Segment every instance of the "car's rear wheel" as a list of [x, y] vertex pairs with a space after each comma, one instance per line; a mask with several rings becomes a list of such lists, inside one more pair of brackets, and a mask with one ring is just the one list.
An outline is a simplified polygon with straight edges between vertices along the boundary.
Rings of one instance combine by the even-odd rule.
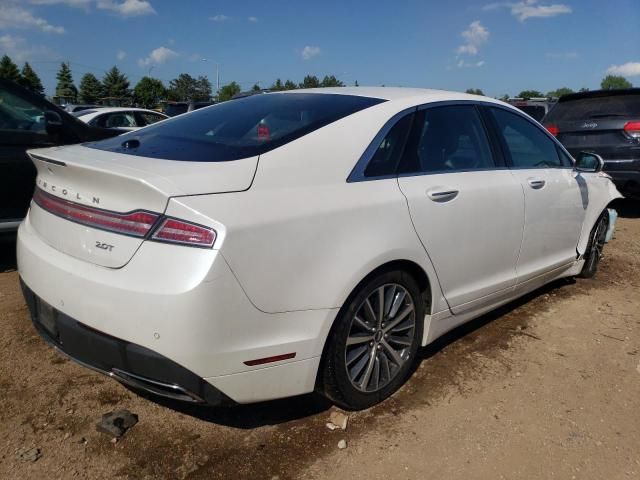
[[377, 275], [360, 285], [341, 310], [328, 341], [321, 372], [322, 385], [325, 395], [340, 406], [350, 409], [363, 409], [380, 402], [395, 392], [406, 380], [414, 364], [423, 333], [424, 313], [424, 302], [418, 285], [414, 278], [404, 271], [392, 271]]
[[585, 261], [583, 268], [579, 276], [583, 278], [591, 278], [596, 274], [600, 260], [601, 260], [607, 232], [609, 225], [609, 217], [608, 212], [606, 209], [600, 216], [593, 227], [584, 257]]

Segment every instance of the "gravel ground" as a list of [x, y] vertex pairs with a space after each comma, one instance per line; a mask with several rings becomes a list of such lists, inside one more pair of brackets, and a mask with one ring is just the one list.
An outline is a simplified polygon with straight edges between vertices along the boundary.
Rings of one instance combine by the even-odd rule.
[[[640, 478], [640, 257], [640, 206], [623, 202], [616, 237], [608, 247], [596, 279], [557, 282], [451, 333], [422, 352], [423, 360], [409, 383], [394, 398], [368, 411], [350, 414], [347, 430], [329, 430], [325, 425], [336, 409], [314, 395], [230, 409], [197, 408], [145, 398], [107, 378], [67, 361], [45, 344], [33, 330], [19, 289], [12, 242], [0, 244], [0, 391], [0, 478], [22, 479], [49, 478], [213, 479], [217, 478], [294, 479], [343, 479], [506, 478], [617, 479]], [[102, 414], [123, 407], [139, 415], [139, 422], [117, 442], [94, 429]], [[345, 440], [346, 448], [338, 449], [339, 441]]]

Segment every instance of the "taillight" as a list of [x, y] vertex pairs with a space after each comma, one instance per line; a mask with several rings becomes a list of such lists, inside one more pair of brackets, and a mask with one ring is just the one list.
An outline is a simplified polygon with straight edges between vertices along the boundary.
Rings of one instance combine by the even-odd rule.
[[71, 221], [92, 227], [113, 232], [136, 237], [145, 237], [149, 232], [159, 217], [158, 214], [142, 211], [135, 211], [127, 213], [119, 213], [82, 205], [49, 194], [38, 188], [34, 192], [33, 200], [42, 208], [53, 214]]
[[625, 124], [623, 128], [625, 133], [631, 137], [635, 139], [640, 139], [640, 121], [630, 121]]
[[216, 238], [216, 231], [207, 227], [171, 218], [165, 218], [154, 232], [151, 238], [158, 241], [187, 245], [205, 247], [212, 247]]
[[261, 121], [258, 126], [257, 129], [257, 137], [260, 139], [269, 140], [270, 138], [270, 130], [267, 124], [263, 121]]
[[216, 231], [207, 227], [176, 219], [163, 217], [159, 214], [140, 210], [127, 213], [118, 213], [78, 204], [55, 196], [36, 188], [33, 198], [34, 202], [43, 209], [57, 216], [83, 225], [108, 231], [140, 238], [147, 238], [149, 233], [153, 231], [150, 239], [154, 241], [200, 247], [212, 247], [216, 239]]
[[545, 127], [553, 136], [557, 136], [558, 135], [560, 131], [558, 127], [557, 126], [552, 124], [547, 124], [549, 125], [545, 125]]

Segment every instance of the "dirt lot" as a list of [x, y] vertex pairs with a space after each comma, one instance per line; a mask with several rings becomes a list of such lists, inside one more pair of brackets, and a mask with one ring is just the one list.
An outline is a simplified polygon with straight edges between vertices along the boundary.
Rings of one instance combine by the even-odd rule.
[[[56, 354], [34, 332], [19, 290], [12, 244], [0, 244], [0, 353], [0, 478], [126, 478], [145, 479], [168, 478], [345, 479], [425, 479], [512, 478], [611, 479], [640, 478], [640, 227], [640, 206], [621, 204], [624, 215], [595, 280], [561, 281], [462, 328], [423, 352], [424, 359], [409, 384], [388, 402], [368, 411], [351, 414], [347, 431], [329, 431], [325, 426], [333, 407], [313, 396], [229, 409], [194, 408], [174, 403], [159, 403], [139, 396], [111, 380], [80, 367]], [[117, 443], [94, 429], [102, 413], [124, 407], [139, 415], [140, 421]], [[34, 462], [18, 458], [18, 449], [38, 447], [42, 456]], [[340, 439], [346, 439], [347, 449], [336, 448]]]

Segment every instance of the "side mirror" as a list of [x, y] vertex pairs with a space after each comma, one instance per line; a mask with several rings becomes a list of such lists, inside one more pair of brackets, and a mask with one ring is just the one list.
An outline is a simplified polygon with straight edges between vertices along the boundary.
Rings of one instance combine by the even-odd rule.
[[50, 110], [44, 112], [45, 129], [49, 135], [58, 134], [62, 131], [63, 123], [61, 116], [57, 112]]
[[584, 172], [589, 172], [594, 173], [603, 170], [604, 165], [604, 161], [601, 156], [592, 152], [585, 152], [583, 151], [578, 154], [576, 161], [575, 167], [577, 171]]

